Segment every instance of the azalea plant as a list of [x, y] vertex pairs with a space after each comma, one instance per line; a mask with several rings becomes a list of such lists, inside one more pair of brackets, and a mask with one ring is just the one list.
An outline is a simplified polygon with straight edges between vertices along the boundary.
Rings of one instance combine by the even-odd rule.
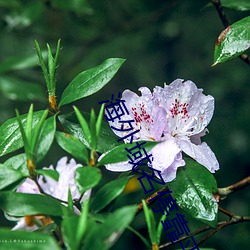
[[[98, 100], [94, 109], [89, 112], [81, 111], [75, 102], [95, 94], [111, 81], [126, 60], [121, 58], [110, 58], [97, 66], [79, 73], [65, 88], [60, 98], [57, 98], [56, 79], [61, 43], [60, 39], [54, 51], [48, 44], [46, 53], [41, 50], [39, 43], [35, 40], [35, 45], [38, 61], [44, 76], [47, 92], [47, 107], [38, 111], [32, 103], [24, 115], [17, 108], [15, 117], [9, 119], [0, 126], [0, 157], [5, 157], [0, 166], [0, 207], [6, 219], [13, 222], [13, 228], [0, 228], [0, 249], [76, 249], [93, 250], [116, 248], [115, 244], [125, 231], [135, 235], [142, 243], [145, 249], [165, 249], [179, 243], [177, 247], [184, 249], [203, 249], [199, 246], [214, 234], [226, 227], [238, 223], [250, 221], [250, 216], [236, 215], [221, 207], [221, 201], [234, 192], [246, 187], [250, 184], [250, 176], [225, 188], [218, 188], [217, 182], [213, 174], [217, 171], [224, 171], [216, 157], [216, 153], [204, 140], [215, 109], [215, 99], [191, 80], [177, 79], [170, 83], [166, 83], [151, 90], [147, 87], [138, 88], [141, 94], [128, 90], [121, 90], [121, 94], [113, 93], [104, 100]], [[249, 17], [244, 18], [230, 26], [225, 16], [220, 1], [212, 1], [218, 11], [225, 26], [216, 43], [214, 54], [214, 66], [240, 56], [246, 64], [250, 64], [248, 56], [244, 53], [250, 47], [249, 32]], [[173, 241], [166, 236], [164, 222], [174, 221], [172, 210], [174, 205], [183, 221], [189, 224], [189, 234], [184, 235]], [[58, 164], [44, 167], [41, 163], [54, 148], [56, 143], [65, 152], [65, 156], [56, 160]], [[162, 194], [166, 201], [171, 193], [171, 200], [164, 214], [155, 213], [158, 195]], [[135, 189], [140, 190], [135, 202], [124, 204], [123, 197], [129, 197]], [[142, 234], [136, 227], [139, 216], [142, 220], [148, 232]], [[218, 221], [219, 212], [229, 217], [224, 221]], [[126, 110], [123, 115], [115, 119], [113, 115]], [[143, 149], [144, 157], [139, 151], [132, 153], [135, 148]], [[68, 106], [72, 112], [64, 112], [64, 106]], [[114, 178], [110, 180], [107, 176], [111, 171]], [[192, 228], [192, 222], [197, 222], [197, 228]], [[193, 245], [188, 245], [192, 237]]]

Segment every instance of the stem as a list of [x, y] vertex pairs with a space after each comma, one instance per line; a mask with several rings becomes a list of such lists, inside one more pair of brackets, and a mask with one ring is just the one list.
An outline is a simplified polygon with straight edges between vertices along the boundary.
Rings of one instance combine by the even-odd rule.
[[167, 246], [173, 245], [179, 242], [187, 239], [193, 236], [197, 235], [206, 231], [209, 230], [214, 229], [205, 236], [198, 242], [197, 243], [198, 246], [214, 234], [224, 228], [228, 226], [233, 224], [237, 224], [242, 222], [246, 222], [250, 221], [250, 217], [248, 216], [242, 216], [234, 215], [229, 221], [225, 221], [219, 222], [217, 228], [215, 229], [209, 226], [207, 226], [196, 231], [192, 233], [187, 236], [182, 237], [178, 239], [179, 240], [173, 242], [173, 244], [170, 242], [167, 243], [159, 246], [159, 250], [161, 248], [169, 247]]
[[[149, 201], [150, 200], [156, 197], [157, 195], [158, 197], [158, 192], [160, 192], [169, 191], [169, 190], [168, 186], [166, 186], [162, 188], [147, 198], [145, 200], [146, 204], [149, 205], [155, 202], [157, 200]], [[138, 204], [137, 207], [136, 215], [140, 213], [143, 209], [143, 205], [142, 202]]]
[[232, 220], [222, 222], [218, 227], [210, 232], [206, 235], [199, 241], [198, 240], [197, 245], [199, 245], [203, 243], [205, 241], [210, 237], [219, 231], [226, 227], [230, 225], [237, 224], [243, 222], [245, 222], [250, 221], [250, 217], [248, 216], [239, 216], [235, 215], [230, 219]]
[[221, 196], [220, 199], [226, 198], [228, 195], [232, 193], [240, 190], [250, 185], [250, 176], [247, 177], [236, 183], [224, 188], [219, 188], [218, 191], [219, 195]]

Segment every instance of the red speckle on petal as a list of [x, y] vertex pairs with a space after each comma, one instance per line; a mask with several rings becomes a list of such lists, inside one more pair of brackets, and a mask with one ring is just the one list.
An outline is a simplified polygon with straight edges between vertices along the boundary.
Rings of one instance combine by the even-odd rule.
[[172, 103], [172, 108], [170, 110], [172, 117], [173, 118], [178, 115], [183, 119], [185, 123], [189, 117], [187, 108], [189, 104], [185, 103], [181, 103], [180, 105], [180, 103], [176, 98], [174, 103]]
[[137, 109], [136, 107], [132, 107], [132, 112], [135, 118], [136, 123], [140, 123], [140, 122], [144, 121], [148, 123], [152, 123], [153, 121], [153, 120], [149, 114], [147, 112], [145, 108], [145, 104], [143, 103], [139, 103], [138, 106], [139, 106], [139, 110], [138, 112], [136, 111]]

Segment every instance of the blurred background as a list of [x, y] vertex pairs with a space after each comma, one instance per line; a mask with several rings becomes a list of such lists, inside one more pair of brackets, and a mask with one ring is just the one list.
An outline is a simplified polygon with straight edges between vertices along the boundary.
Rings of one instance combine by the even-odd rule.
[[[210, 132], [204, 139], [214, 151], [220, 163], [220, 169], [215, 175], [219, 187], [225, 187], [244, 178], [250, 174], [250, 132], [249, 128], [250, 120], [250, 101], [249, 66], [237, 58], [227, 63], [212, 67], [214, 44], [223, 27], [216, 11], [212, 6], [207, 6], [208, 1], [158, 0], [109, 0], [103, 1], [91, 0], [0, 0], [0, 124], [15, 115], [15, 107], [22, 113], [26, 113], [31, 102], [35, 103], [35, 110], [46, 108], [46, 91], [42, 73], [37, 63], [34, 40], [38, 41], [42, 49], [46, 50], [46, 43], [50, 44], [52, 48], [56, 47], [57, 40], [61, 39], [62, 48], [59, 58], [59, 65], [57, 73], [57, 94], [58, 100], [69, 82], [80, 72], [98, 65], [107, 58], [116, 57], [126, 58], [125, 63], [111, 82], [96, 94], [76, 103], [80, 109], [88, 112], [92, 107], [99, 111], [99, 101], [126, 89], [137, 91], [139, 87], [146, 86], [152, 90], [154, 86], [168, 84], [177, 78], [190, 79], [200, 88], [204, 88], [204, 93], [215, 97], [216, 103], [214, 116], [208, 128]], [[202, 246], [214, 249], [249, 249], [250, 223], [243, 223], [226, 228], [205, 242]], [[245, 189], [234, 194], [219, 204], [237, 215], [250, 215], [250, 197], [249, 190]], [[144, 249], [143, 245], [135, 235], [126, 232], [112, 249]], [[119, 206], [140, 201], [144, 196], [142, 190], [130, 183], [130, 188], [117, 202]], [[56, 163], [64, 153], [55, 143], [40, 167]], [[232, 23], [250, 14], [249, 12], [241, 12], [225, 9], [227, 15]], [[133, 226], [146, 236], [147, 235], [143, 215], [138, 215]], [[188, 218], [190, 229], [194, 230], [205, 225]], [[113, 178], [118, 175], [104, 170], [106, 178]], [[72, 112], [72, 106], [62, 107], [62, 113]], [[10, 224], [1, 216], [1, 226]], [[162, 243], [168, 242], [163, 234]], [[31, 89], [26, 94], [22, 89]], [[227, 219], [223, 215], [220, 220]]]

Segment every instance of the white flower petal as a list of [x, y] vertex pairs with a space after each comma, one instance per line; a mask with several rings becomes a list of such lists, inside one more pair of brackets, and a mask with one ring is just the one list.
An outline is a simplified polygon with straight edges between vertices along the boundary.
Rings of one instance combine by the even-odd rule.
[[22, 193], [39, 194], [40, 194], [40, 192], [35, 182], [29, 178], [27, 178], [17, 189], [16, 191]]
[[185, 163], [181, 156], [181, 150], [178, 146], [175, 141], [175, 139], [171, 137], [166, 140], [160, 143], [153, 148], [150, 152], [153, 156], [154, 160], [152, 162], [152, 166], [153, 168], [161, 171], [161, 174], [165, 182], [169, 182], [176, 178], [176, 174], [177, 168], [185, 165]]
[[170, 133], [174, 136], [177, 134], [189, 136], [200, 133], [202, 131], [203, 131], [210, 121], [212, 117], [214, 110], [214, 98], [208, 94], [207, 96], [202, 93], [203, 89], [198, 89], [195, 84], [191, 81], [185, 81], [181, 79], [177, 79], [170, 84], [165, 86], [164, 88], [156, 87], [153, 94], [155, 99], [159, 104], [165, 108], [168, 113], [168, 117], [170, 129]]
[[193, 144], [190, 140], [180, 140], [178, 141], [180, 146], [183, 151], [184, 152], [199, 163], [204, 166], [212, 173], [219, 169], [219, 164], [217, 160], [215, 155], [207, 144], [204, 141], [202, 144], [198, 145]]

